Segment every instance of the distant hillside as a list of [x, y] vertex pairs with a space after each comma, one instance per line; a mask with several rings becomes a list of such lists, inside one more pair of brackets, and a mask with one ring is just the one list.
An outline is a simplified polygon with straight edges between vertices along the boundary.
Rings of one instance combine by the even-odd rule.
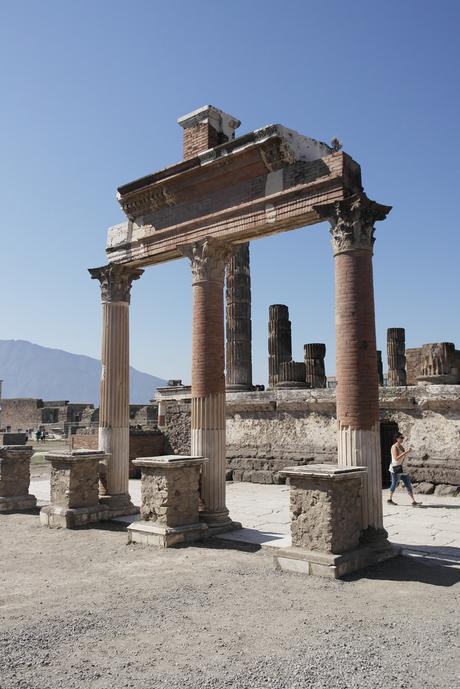
[[[101, 372], [101, 365], [99, 360], [87, 356], [74, 354], [61, 350], [44, 347], [22, 340], [0, 340], [0, 379], [3, 379], [3, 398], [34, 397], [50, 400], [65, 399], [74, 402], [85, 402], [99, 404], [99, 388]], [[163, 380], [130, 367], [130, 400], [132, 404], [146, 404], [152, 397], [156, 388], [167, 383]]]

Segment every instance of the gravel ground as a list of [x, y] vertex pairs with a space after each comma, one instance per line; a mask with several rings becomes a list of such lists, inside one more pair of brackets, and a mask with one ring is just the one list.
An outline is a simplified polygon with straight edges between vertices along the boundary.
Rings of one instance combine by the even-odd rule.
[[255, 689], [271, 687], [278, 689], [375, 689], [379, 687], [449, 689], [459, 686], [458, 642], [460, 571], [402, 557], [366, 571], [360, 576], [342, 582], [275, 572], [269, 551], [243, 552], [214, 545], [165, 550], [126, 545], [126, 533], [108, 525], [77, 531], [51, 530], [40, 527], [36, 514], [0, 515], [1, 568], [0, 575], [0, 689], [114, 689], [213, 688]]

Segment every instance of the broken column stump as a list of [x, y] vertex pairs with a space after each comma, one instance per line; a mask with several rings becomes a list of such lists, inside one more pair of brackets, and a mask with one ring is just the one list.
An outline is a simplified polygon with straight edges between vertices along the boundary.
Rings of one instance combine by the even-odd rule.
[[133, 463], [141, 468], [141, 520], [128, 525], [128, 542], [168, 547], [201, 539], [207, 530], [207, 524], [199, 522], [199, 494], [200, 472], [202, 464], [208, 460], [202, 457], [177, 455], [164, 456], [136, 459]]
[[287, 389], [300, 389], [310, 387], [306, 382], [306, 368], [304, 362], [298, 362], [290, 361], [288, 362], [284, 362], [280, 364], [278, 375], [278, 380], [276, 384], [276, 388]]
[[371, 544], [361, 545], [360, 541], [362, 534], [362, 501], [363, 481], [366, 477], [366, 467], [351, 467], [322, 464], [311, 464], [307, 466], [287, 468], [279, 473], [290, 479], [290, 498], [292, 547], [280, 550], [274, 557], [276, 568], [289, 571], [333, 578], [337, 578], [367, 566], [394, 556], [399, 553], [384, 537], [380, 538]]
[[30, 477], [30, 462], [33, 452], [33, 447], [22, 445], [4, 445], [0, 447], [0, 512], [8, 512], [32, 509], [36, 507], [36, 498], [29, 493]]
[[42, 508], [40, 512], [40, 521], [42, 525], [54, 528], [74, 528], [110, 518], [110, 511], [107, 507], [99, 503], [99, 481], [98, 472], [100, 468], [100, 463], [108, 460], [108, 456], [105, 452], [84, 450], [65, 454], [46, 454], [45, 459], [51, 463], [50, 490], [50, 504]]

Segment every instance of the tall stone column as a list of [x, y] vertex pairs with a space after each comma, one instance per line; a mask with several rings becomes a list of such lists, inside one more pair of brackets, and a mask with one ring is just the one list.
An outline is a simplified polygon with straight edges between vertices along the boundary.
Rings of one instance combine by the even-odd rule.
[[274, 387], [278, 381], [280, 365], [285, 362], [292, 361], [292, 350], [291, 323], [289, 319], [289, 312], [287, 305], [276, 304], [269, 306], [268, 340], [269, 362], [269, 387]]
[[136, 511], [131, 502], [128, 486], [129, 478], [129, 306], [132, 281], [138, 279], [144, 271], [130, 266], [110, 264], [100, 268], [90, 269], [91, 278], [99, 280], [101, 287], [101, 296], [103, 308], [102, 361], [102, 371], [100, 389], [99, 434], [99, 449], [110, 455], [107, 465], [107, 473], [103, 482], [104, 488], [100, 499], [116, 514], [129, 514]]
[[304, 345], [304, 358], [306, 370], [306, 382], [312, 388], [326, 388], [327, 384], [327, 380], [325, 372], [325, 366], [324, 361], [326, 353], [326, 345], [323, 343], [310, 343]]
[[383, 529], [381, 462], [379, 422], [379, 389], [378, 384], [372, 261], [374, 238], [374, 222], [385, 219], [391, 208], [371, 201], [363, 194], [356, 194], [344, 200], [325, 206], [314, 207], [320, 216], [330, 221], [333, 251], [335, 257], [336, 291], [336, 352], [338, 443], [338, 464], [346, 466], [365, 465], [368, 469], [362, 503], [362, 526], [369, 537], [386, 534]]
[[247, 391], [252, 390], [251, 315], [251, 288], [249, 243], [247, 242], [238, 246], [234, 254], [230, 259], [227, 268], [226, 293], [226, 388], [230, 391]]
[[226, 422], [225, 403], [224, 350], [224, 304], [223, 293], [225, 266], [232, 253], [230, 246], [211, 237], [183, 248], [182, 252], [190, 259], [192, 272], [193, 301], [192, 350], [192, 386], [191, 453], [195, 456], [200, 456], [210, 459], [203, 466], [201, 484], [201, 496], [203, 507], [199, 517], [215, 532], [232, 529], [236, 526], [230, 519], [226, 505], [225, 428]]
[[388, 370], [388, 386], [404, 386], [407, 384], [406, 373], [405, 340], [405, 328], [388, 328], [387, 333], [387, 348]]
[[381, 350], [377, 350], [377, 372], [379, 384], [379, 386], [383, 386], [384, 384], [383, 367], [382, 355], [382, 351]]

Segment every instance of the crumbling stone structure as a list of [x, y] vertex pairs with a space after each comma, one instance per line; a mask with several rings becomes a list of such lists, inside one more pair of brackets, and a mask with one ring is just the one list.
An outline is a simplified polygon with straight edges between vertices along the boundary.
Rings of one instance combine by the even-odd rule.
[[403, 386], [407, 385], [406, 376], [405, 337], [405, 328], [389, 328], [387, 331], [387, 348], [388, 370], [388, 386]]
[[289, 311], [286, 305], [277, 304], [269, 306], [268, 341], [269, 363], [269, 375], [268, 377], [269, 387], [274, 387], [278, 382], [281, 363], [292, 361], [292, 346], [291, 323], [289, 319]]
[[326, 353], [326, 345], [323, 343], [309, 343], [304, 345], [304, 357], [306, 373], [306, 381], [309, 387], [314, 388], [325, 388], [327, 385], [327, 380], [325, 370], [325, 365], [324, 361]]
[[304, 388], [308, 387], [306, 381], [306, 368], [304, 362], [298, 362], [290, 361], [281, 363], [279, 367], [278, 378], [276, 385], [276, 387], [289, 389], [296, 388]]
[[4, 445], [0, 447], [0, 512], [8, 512], [22, 510], [33, 509], [36, 505], [36, 500], [35, 496], [29, 493], [30, 478], [30, 460], [33, 453], [32, 447], [20, 445]]
[[454, 343], [436, 343], [426, 344], [421, 347], [406, 350], [407, 364], [407, 379], [408, 385], [415, 385], [419, 382], [443, 385], [460, 384], [460, 350], [456, 349]]
[[237, 247], [227, 266], [226, 293], [226, 386], [227, 390], [239, 391], [252, 389], [252, 359], [251, 292], [249, 243], [246, 242]]
[[109, 508], [99, 502], [99, 474], [105, 470], [100, 465], [107, 466], [108, 457], [104, 452], [82, 450], [66, 454], [50, 453], [44, 457], [51, 463], [50, 490], [50, 504], [43, 507], [40, 512], [40, 520], [42, 525], [54, 528], [73, 528], [109, 518]]

